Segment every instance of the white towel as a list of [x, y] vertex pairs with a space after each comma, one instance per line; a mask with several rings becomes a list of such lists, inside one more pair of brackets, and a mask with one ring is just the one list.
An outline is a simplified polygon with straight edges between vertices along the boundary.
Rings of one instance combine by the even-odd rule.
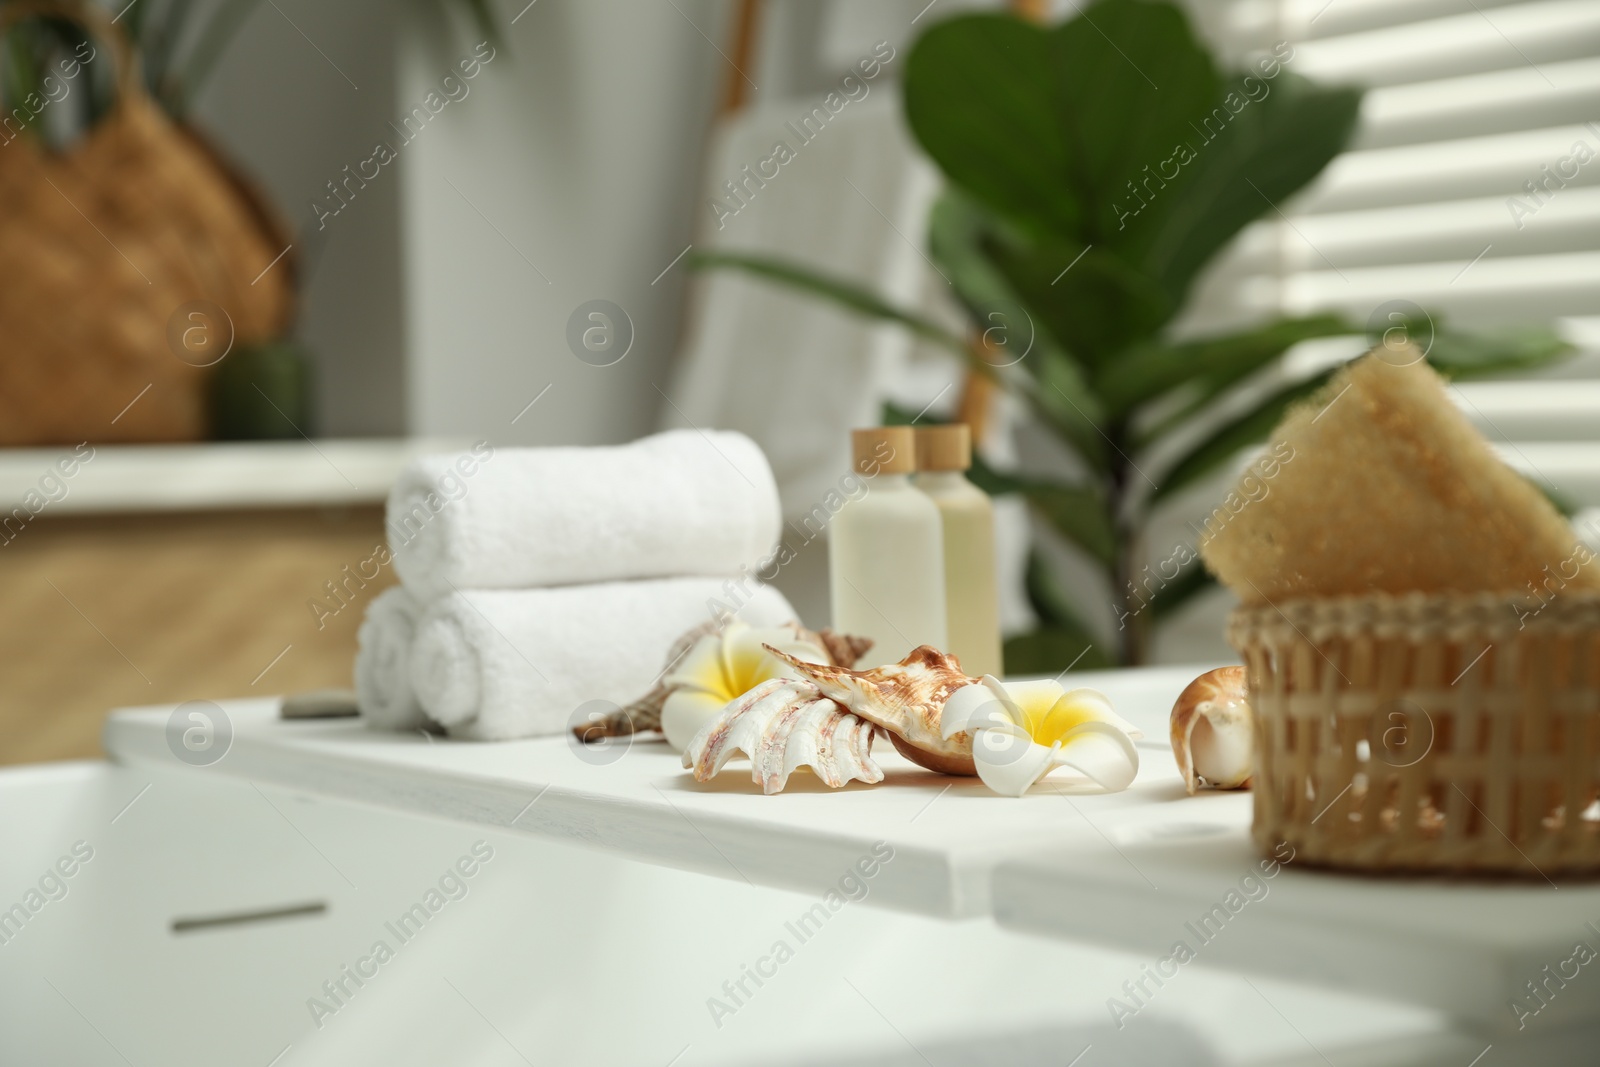
[[[696, 248], [775, 256], [855, 281], [897, 306], [919, 308], [929, 264], [915, 242], [920, 240], [940, 184], [906, 129], [896, 88], [880, 77], [866, 98], [848, 105], [811, 139], [801, 144], [791, 131], [822, 97], [780, 99], [743, 109], [721, 124], [712, 141], [703, 204], [717, 203], [738, 209], [736, 216], [716, 218], [704, 207], [700, 218], [709, 224]], [[789, 519], [801, 519], [837, 485], [840, 474], [850, 469], [849, 429], [879, 423], [888, 384], [902, 379], [913, 340], [906, 331], [843, 314], [835, 305], [739, 272], [718, 270], [697, 277], [682, 348], [661, 414], [664, 427], [713, 426], [745, 432], [760, 445], [772, 465]], [[776, 179], [765, 182], [742, 207], [722, 186], [773, 153], [775, 135], [796, 151]], [[903, 48], [884, 73], [900, 70], [907, 53]]]
[[358, 705], [367, 725], [379, 729], [413, 730], [424, 726], [426, 718], [410, 680], [408, 665], [416, 627], [425, 607], [401, 585], [384, 590], [370, 602], [358, 632], [358, 648], [354, 671]]
[[579, 720], [581, 707], [594, 700], [621, 706], [646, 693], [661, 672], [669, 648], [680, 635], [726, 608], [754, 626], [774, 626], [796, 619], [792, 608], [778, 591], [748, 580], [740, 592], [737, 579], [670, 578], [527, 590], [476, 590], [450, 594], [431, 606], [418, 629], [411, 656], [411, 679], [423, 707], [454, 736], [488, 741], [558, 734]]
[[732, 575], [769, 557], [777, 542], [780, 520], [776, 485], [763, 453], [749, 438], [739, 433], [684, 430], [654, 435], [624, 446], [496, 449], [481, 444], [473, 453], [424, 457], [402, 471], [389, 497], [387, 523], [399, 577], [420, 598], [428, 602], [457, 590], [508, 589], [685, 575]]

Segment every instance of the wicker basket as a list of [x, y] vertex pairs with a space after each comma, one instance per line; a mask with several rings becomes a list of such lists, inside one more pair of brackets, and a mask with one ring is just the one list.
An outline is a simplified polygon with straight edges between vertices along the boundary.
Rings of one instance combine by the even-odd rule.
[[1253, 833], [1257, 846], [1268, 851], [1287, 840], [1300, 862], [1371, 871], [1477, 872], [1534, 876], [1600, 871], [1600, 825], [1593, 806], [1600, 786], [1600, 595], [1559, 592], [1545, 602], [1489, 596], [1392, 596], [1307, 600], [1236, 610], [1228, 625], [1229, 641], [1244, 657], [1257, 722]]
[[[207, 432], [205, 392], [210, 371], [190, 353], [176, 351], [173, 335], [189, 338], [196, 323], [220, 358], [230, 334], [238, 346], [281, 336], [294, 310], [294, 265], [285, 231], [260, 196], [193, 130], [170, 120], [145, 93], [129, 39], [101, 7], [76, 0], [9, 0], [0, 7], [0, 32], [24, 17], [48, 15], [78, 21], [93, 34], [98, 54], [76, 75], [77, 93], [99, 66], [114, 66], [118, 95], [108, 114], [72, 146], [56, 154], [30, 134], [0, 144], [0, 313], [0, 445], [117, 441], [195, 440]], [[202, 305], [210, 310], [195, 319], [188, 310]]]

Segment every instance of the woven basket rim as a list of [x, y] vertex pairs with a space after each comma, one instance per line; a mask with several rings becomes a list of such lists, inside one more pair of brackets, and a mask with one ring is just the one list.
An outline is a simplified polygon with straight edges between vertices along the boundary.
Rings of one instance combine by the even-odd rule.
[[1412, 593], [1376, 593], [1353, 596], [1298, 598], [1260, 605], [1240, 605], [1231, 613], [1226, 631], [1236, 648], [1282, 629], [1287, 625], [1317, 640], [1335, 634], [1346, 636], [1372, 633], [1425, 635], [1430, 632], [1465, 636], [1469, 634], [1501, 634], [1529, 629], [1575, 629], [1600, 628], [1600, 592], [1566, 588], [1552, 592], [1544, 599], [1534, 595], [1485, 592]]
[[[1264, 604], [1240, 604], [1236, 611], [1273, 611], [1310, 606], [1364, 607], [1368, 605], [1385, 608], [1406, 607], [1417, 605], [1448, 607], [1488, 604], [1498, 606], [1528, 602], [1539, 603], [1538, 598], [1528, 594], [1515, 594], [1504, 592], [1472, 592], [1452, 591], [1440, 593], [1420, 592], [1391, 593], [1381, 592], [1340, 596], [1314, 596], [1287, 598]], [[1600, 591], [1564, 589], [1553, 596], [1558, 601], [1600, 603]]]

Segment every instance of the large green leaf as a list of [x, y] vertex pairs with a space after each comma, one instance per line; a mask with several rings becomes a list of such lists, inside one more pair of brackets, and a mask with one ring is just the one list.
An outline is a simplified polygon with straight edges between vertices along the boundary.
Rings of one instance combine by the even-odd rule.
[[1018, 296], [984, 249], [996, 238], [998, 227], [994, 217], [957, 188], [949, 188], [938, 198], [930, 214], [928, 237], [929, 253], [948, 278], [957, 299], [966, 310], [974, 323], [985, 323], [995, 310], [1019, 305]]
[[993, 242], [991, 254], [1013, 288], [1042, 323], [1076, 360], [1091, 372], [1130, 344], [1153, 334], [1170, 318], [1173, 308], [1160, 288], [1146, 275], [1128, 266], [1119, 256], [1107, 250], [1064, 241], [1045, 240], [1022, 246]]
[[950, 178], [995, 211], [1033, 232], [1075, 233], [1080, 210], [1071, 192], [1065, 154], [1052, 104], [1048, 32], [1017, 18], [995, 14], [960, 16], [935, 25], [918, 39], [907, 61], [904, 86], [906, 117], [917, 140]]
[[[982, 360], [968, 344], [933, 321], [890, 305], [864, 286], [776, 257], [723, 252], [698, 252], [686, 259], [691, 269], [733, 268], [820, 297], [864, 316], [898, 323], [960, 356], [973, 371], [1001, 380], [1031, 405], [1035, 413], [1065, 441], [1073, 445], [1096, 472], [1103, 472], [1104, 459], [1094, 413], [1097, 409], [1069, 361], [1058, 353], [1050, 354], [1050, 340], [1042, 334], [1034, 344], [1041, 350], [1032, 367], [1015, 370], [1004, 375]], [[1081, 399], [1073, 399], [1074, 391], [1083, 394]]]
[[[1347, 145], [1359, 114], [1360, 90], [1319, 88], [1294, 74], [1283, 72], [1271, 82], [1252, 77], [1259, 99], [1251, 101], [1244, 88], [1245, 79], [1235, 79], [1222, 98], [1220, 117], [1200, 129], [1211, 137], [1202, 142], [1198, 132], [1193, 138], [1193, 159], [1181, 166], [1182, 179], [1176, 188], [1164, 191], [1130, 225], [1129, 255], [1159, 280], [1173, 300], [1180, 303], [1197, 272], [1251, 221], [1276, 211], [1277, 205], [1311, 181]], [[1229, 102], [1245, 102], [1235, 115]]]
[[1081, 670], [1113, 665], [1114, 660], [1109, 648], [1100, 647], [1090, 630], [1080, 619], [1050, 573], [1037, 551], [1029, 556], [1026, 574], [1026, 590], [1031, 604], [1040, 621], [1040, 627], [1033, 632], [1014, 637], [1005, 642], [1004, 653], [1005, 670], [1008, 675], [1033, 674], [1056, 674], [1074, 665]]
[[931, 320], [898, 308], [884, 300], [867, 287], [778, 257], [727, 252], [694, 252], [685, 261], [691, 269], [732, 268], [818, 296], [864, 316], [895, 322], [965, 358], [970, 358], [969, 348], [963, 340]]
[[[1482, 334], [1439, 333], [1431, 341], [1428, 361], [1453, 381], [1507, 375], [1547, 365], [1569, 355], [1574, 348], [1558, 334], [1545, 327], [1505, 328]], [[1254, 369], [1242, 361], [1228, 371], [1199, 374], [1189, 383], [1185, 403], [1143, 431], [1135, 441], [1139, 448], [1146, 447], [1209, 406], [1220, 395]], [[1214, 339], [1195, 343], [1202, 346], [1237, 341], [1248, 348], [1258, 334], [1263, 342], [1281, 330], [1302, 335], [1300, 339], [1357, 332], [1352, 323], [1338, 324], [1337, 318], [1319, 316], [1304, 320], [1283, 320], [1229, 339]], [[1121, 413], [1113, 405], [1116, 389], [1109, 385], [1104, 388], [1107, 404], [1113, 414]], [[1420, 341], [1432, 335], [1432, 327], [1423, 322], [1419, 327], [1430, 332], [1417, 335]], [[1317, 323], [1326, 322], [1329, 331], [1320, 334]]]
[[1039, 481], [1023, 483], [1021, 490], [1035, 510], [1050, 523], [1052, 527], [1102, 565], [1109, 567], [1116, 557], [1116, 535], [1106, 508], [1105, 496], [1094, 489]]
[[1160, 476], [1159, 487], [1153, 494], [1153, 500], [1162, 499], [1204, 477], [1226, 464], [1245, 448], [1265, 440], [1292, 405], [1313, 393], [1335, 373], [1331, 370], [1273, 393], [1248, 412], [1228, 422], [1209, 435]]
[[1427, 361], [1452, 380], [1470, 380], [1476, 378], [1497, 376], [1537, 368], [1563, 358], [1573, 352], [1573, 346], [1551, 328], [1523, 326], [1466, 334], [1445, 330], [1438, 331], [1428, 349]]
[[1319, 315], [1296, 319], [1282, 319], [1239, 333], [1174, 344], [1152, 343], [1128, 352], [1104, 368], [1095, 380], [1094, 386], [1109, 417], [1117, 418], [1179, 386], [1204, 380], [1211, 396], [1274, 360], [1296, 343], [1311, 338], [1353, 334], [1360, 331], [1338, 315]]
[[1090, 390], [1078, 365], [1054, 347], [1047, 334], [1042, 330], [1036, 343], [1039, 350], [1029, 367], [1036, 385], [1032, 398], [1033, 408], [1053, 431], [1079, 454], [1098, 476], [1105, 477], [1109, 458], [1108, 443], [1100, 428], [1101, 412], [1097, 399]]
[[190, 48], [181, 74], [174, 77], [169, 93], [171, 97], [169, 106], [180, 114], [186, 109], [196, 93], [204, 86], [233, 39], [259, 4], [260, 0], [220, 0], [215, 5], [208, 5], [208, 14], [196, 36], [194, 47]]
[[[4, 116], [14, 122], [19, 122], [26, 129], [37, 125], [38, 117], [25, 108], [20, 106], [39, 83], [39, 72], [33, 58], [41, 51], [37, 43], [39, 38], [37, 27], [24, 23], [12, 27], [5, 39], [5, 54], [4, 93], [0, 95], [0, 101], [10, 106], [11, 114]], [[8, 131], [5, 136], [12, 136]]]
[[1099, 407], [1079, 367], [990, 257], [992, 249], [1016, 240], [990, 212], [956, 190], [950, 190], [935, 204], [930, 221], [929, 250], [949, 278], [957, 296], [972, 318], [976, 332], [1005, 331], [1004, 357], [1016, 359], [1018, 369], [1035, 383], [1027, 392], [1037, 415], [1097, 473], [1105, 470], [1105, 445], [1097, 427]]
[[194, 0], [171, 0], [156, 10], [148, 1], [134, 6], [146, 8], [149, 16], [143, 23], [129, 27], [129, 33], [136, 38], [140, 51], [142, 72], [152, 92], [164, 101], [170, 96], [173, 76], [174, 57], [180, 45], [182, 36], [193, 15]]
[[1192, 136], [1191, 126], [1203, 118], [1218, 95], [1218, 77], [1208, 51], [1196, 40], [1182, 11], [1177, 6], [1133, 0], [1099, 0], [1059, 26], [1051, 36], [1050, 49], [1057, 126], [1065, 140], [1065, 154], [1077, 196], [1086, 207], [1079, 237], [1086, 245], [1119, 246], [1128, 235], [1122, 221], [1125, 202], [1139, 203], [1134, 190], [1181, 139]]
[[477, 32], [482, 33], [491, 47], [500, 48], [504, 43], [498, 17], [490, 0], [463, 0], [463, 4]]
[[1220, 84], [1209, 54], [1196, 40], [1183, 13], [1174, 5], [1132, 0], [1101, 0], [1050, 31], [1006, 15], [977, 15], [954, 18], [932, 28], [918, 40], [907, 63], [905, 94], [907, 121], [921, 145], [955, 183], [1032, 236], [1109, 248], [1123, 238], [1123, 201], [1135, 202], [1133, 188], [1212, 107]]
[[1552, 485], [1528, 477], [1526, 480], [1536, 489], [1540, 491], [1555, 509], [1563, 516], [1570, 519], [1582, 508], [1581, 504], [1571, 496]]
[[1178, 575], [1156, 591], [1150, 599], [1150, 608], [1154, 619], [1158, 622], [1170, 616], [1195, 597], [1215, 587], [1217, 582], [1197, 557], [1182, 568]]
[[1014, 636], [1005, 641], [1003, 649], [1004, 669], [1008, 677], [1027, 676], [1056, 676], [1068, 670], [1094, 670], [1117, 666], [1108, 650], [1096, 643], [1086, 631], [1062, 626], [1043, 626], [1033, 631]]
[[1043, 626], [1063, 628], [1089, 633], [1089, 629], [1062, 590], [1039, 552], [1035, 550], [1030, 553], [1025, 571], [1025, 591], [1031, 605]]
[[971, 318], [974, 337], [980, 339], [1001, 364], [1024, 364], [1029, 372], [1042, 354], [1060, 348], [1051, 337], [1040, 338], [1037, 318], [992, 257], [995, 248], [1018, 240], [1014, 231], [1008, 233], [1001, 220], [958, 190], [950, 189], [935, 204], [930, 217], [929, 252], [948, 277], [957, 298]]
[[[1572, 346], [1546, 328], [1510, 328], [1487, 335], [1437, 334], [1428, 352], [1428, 362], [1447, 376], [1458, 379], [1490, 376], [1546, 364], [1568, 353]], [[1193, 448], [1162, 477], [1154, 499], [1163, 498], [1217, 469], [1240, 451], [1267, 438], [1291, 405], [1314, 392], [1336, 372], [1335, 368], [1274, 393], [1245, 414], [1219, 428]]]

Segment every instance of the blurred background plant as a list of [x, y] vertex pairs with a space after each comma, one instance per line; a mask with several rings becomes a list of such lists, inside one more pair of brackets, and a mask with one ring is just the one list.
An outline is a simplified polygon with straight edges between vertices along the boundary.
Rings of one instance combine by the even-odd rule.
[[[182, 202], [224, 189], [225, 214], [249, 219], [249, 228], [270, 233], [278, 270], [262, 290], [282, 287], [281, 312], [232, 346], [239, 306], [196, 318], [182, 336], [227, 337], [231, 351], [222, 362], [202, 363], [186, 389], [196, 393], [204, 418], [168, 421], [138, 434], [146, 438], [191, 438], [202, 433], [221, 439], [297, 439], [314, 420], [312, 356], [296, 341], [298, 296], [319, 257], [325, 235], [315, 230], [294, 236], [252, 178], [241, 173], [190, 120], [191, 107], [261, 0], [112, 0], [110, 7], [85, 0], [0, 0], [0, 16], [9, 24], [0, 52], [3, 141], [25, 136], [46, 150], [43, 164], [19, 151], [4, 158], [12, 190], [40, 186], [34, 170], [59, 164], [87, 174], [81, 189], [94, 213], [106, 211], [116, 185], [140, 185], [178, 149], [199, 148], [205, 162], [173, 182], [172, 196]], [[115, 125], [117, 94], [142, 91], [173, 121], [140, 127], [150, 151], [117, 155], [120, 173], [107, 173], [83, 154], [87, 131]], [[189, 229], [147, 205], [125, 222], [135, 237], [165, 246], [181, 245], [202, 263], [217, 260], [202, 248], [227, 230], [215, 217]], [[487, 0], [413, 0], [450, 27], [461, 14], [490, 42], [500, 42], [498, 22]], [[209, 296], [250, 292], [267, 272], [253, 262]], [[49, 242], [12, 234], [0, 243], [15, 259], [35, 261]], [[153, 289], [139, 303], [148, 327], [170, 310], [167, 293]], [[114, 353], [120, 363], [165, 356], [146, 342]], [[140, 79], [122, 81], [120, 47], [126, 43]], [[74, 359], [106, 361], [106, 352], [84, 353], [80, 345]], [[124, 309], [83, 309], [85, 315], [121, 315]], [[75, 425], [46, 432], [46, 436], [74, 436]], [[16, 358], [41, 360], [34, 345]], [[158, 339], [159, 329], [145, 329], [145, 340]], [[104, 420], [78, 418], [93, 429]], [[97, 63], [89, 59], [103, 53], [116, 53]]]
[[1006, 642], [1008, 673], [1053, 673], [1067, 666], [1134, 665], [1146, 659], [1152, 627], [1211, 583], [1192, 551], [1181, 569], [1151, 581], [1145, 534], [1154, 510], [1175, 493], [1237, 462], [1243, 450], [1264, 440], [1287, 408], [1322, 386], [1336, 366], [1263, 392], [1256, 376], [1302, 340], [1370, 333], [1415, 337], [1436, 367], [1456, 380], [1522, 370], [1559, 358], [1569, 348], [1552, 329], [1537, 327], [1470, 335], [1454, 333], [1421, 309], [1386, 316], [1377, 330], [1332, 314], [1277, 319], [1224, 335], [1179, 338], [1171, 329], [1201, 271], [1244, 229], [1310, 183], [1346, 146], [1357, 124], [1360, 89], [1318, 86], [1286, 69], [1293, 52], [1263, 55], [1248, 71], [1222, 71], [1175, 5], [1145, 0], [1101, 0], [1052, 28], [1000, 13], [957, 17], [932, 27], [917, 41], [906, 64], [904, 112], [917, 141], [943, 172], [946, 187], [929, 220], [928, 251], [971, 324], [964, 337], [921, 315], [886, 303], [869, 289], [776, 257], [723, 252], [695, 254], [695, 267], [735, 269], [827, 299], [870, 318], [895, 322], [967, 360], [972, 378], [998, 383], [1024, 402], [1031, 418], [1051, 432], [1068, 455], [1057, 477], [1019, 477], [977, 465], [973, 478], [992, 493], [1022, 493], [1045, 523], [1098, 567], [1118, 630], [1108, 643], [1073, 604], [1036, 551], [1029, 564], [1028, 591], [1041, 625]]
[[[136, 50], [147, 89], [169, 115], [183, 119], [246, 21], [264, 0], [115, 0], [107, 7]], [[46, 17], [18, 23], [5, 40], [6, 75], [3, 86], [7, 112], [33, 92], [44, 96], [42, 81], [50, 64], [58, 56], [70, 54], [86, 40], [86, 30], [78, 21]], [[108, 69], [93, 69], [91, 91], [78, 97], [76, 117], [82, 125], [92, 123], [106, 112], [114, 98], [115, 84]], [[498, 45], [500, 37], [499, 25], [488, 0], [418, 0], [447, 10], [460, 9], [468, 15], [479, 32]], [[0, 9], [10, 6], [32, 7], [30, 0], [0, 0]]]

